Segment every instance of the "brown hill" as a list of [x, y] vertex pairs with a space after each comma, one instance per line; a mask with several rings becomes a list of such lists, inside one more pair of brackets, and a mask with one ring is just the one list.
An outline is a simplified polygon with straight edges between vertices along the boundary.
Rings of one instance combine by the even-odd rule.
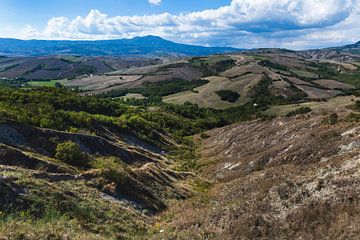
[[311, 116], [284, 118], [277, 118], [270, 121], [253, 121], [217, 129], [207, 132], [208, 138], [202, 141], [201, 154], [202, 176], [213, 181], [213, 187], [204, 195], [192, 199], [172, 208], [167, 214], [177, 216], [170, 220], [161, 222], [164, 232], [155, 236], [167, 239], [357, 239], [360, 233], [358, 226], [360, 222], [359, 214], [360, 210], [359, 198], [360, 184], [359, 166], [360, 130], [357, 123], [341, 121], [333, 125], [329, 124], [329, 116]]

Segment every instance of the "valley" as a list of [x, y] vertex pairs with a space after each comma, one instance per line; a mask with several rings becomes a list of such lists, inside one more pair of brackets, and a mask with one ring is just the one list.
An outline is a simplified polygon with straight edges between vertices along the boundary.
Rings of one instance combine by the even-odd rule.
[[9, 55], [0, 58], [0, 239], [259, 239], [355, 239], [359, 234], [359, 175], [360, 67], [357, 43], [339, 48], [302, 51], [293, 51], [282, 49], [261, 49], [217, 52], [189, 55], [174, 54], [115, 56], [61, 54], [21, 56]]

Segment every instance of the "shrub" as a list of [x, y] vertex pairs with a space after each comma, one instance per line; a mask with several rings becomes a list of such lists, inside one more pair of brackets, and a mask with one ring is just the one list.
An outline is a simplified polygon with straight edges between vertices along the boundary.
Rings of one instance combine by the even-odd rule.
[[205, 133], [201, 133], [200, 137], [203, 139], [207, 139], [211, 137]]
[[230, 102], [234, 103], [235, 102], [239, 99], [240, 95], [236, 92], [235, 92], [228, 90], [223, 90], [215, 92], [220, 96], [221, 100]]
[[301, 107], [297, 109], [288, 113], [287, 115], [288, 117], [295, 116], [300, 114], [304, 114], [308, 113], [312, 111], [311, 108], [307, 107]]
[[89, 157], [87, 153], [82, 152], [80, 146], [76, 143], [69, 141], [67, 142], [61, 143], [57, 145], [55, 157], [60, 160], [63, 161], [68, 164], [76, 166], [87, 166], [89, 162]]
[[335, 113], [333, 113], [329, 116], [328, 120], [329, 124], [333, 125], [337, 123], [338, 121], [339, 116]]

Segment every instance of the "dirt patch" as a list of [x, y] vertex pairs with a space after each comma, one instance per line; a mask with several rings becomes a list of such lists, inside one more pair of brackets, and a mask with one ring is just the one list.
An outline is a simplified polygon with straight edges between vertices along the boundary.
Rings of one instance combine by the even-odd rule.
[[352, 89], [355, 87], [349, 84], [344, 83], [333, 80], [324, 79], [322, 80], [315, 80], [314, 83], [316, 83], [322, 86], [323, 87], [330, 89]]

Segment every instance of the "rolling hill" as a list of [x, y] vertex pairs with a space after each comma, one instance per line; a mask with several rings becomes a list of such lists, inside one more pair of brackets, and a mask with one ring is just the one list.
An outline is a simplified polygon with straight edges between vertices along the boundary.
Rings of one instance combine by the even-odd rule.
[[320, 59], [332, 60], [345, 61], [358, 61], [360, 58], [360, 42], [356, 42], [358, 43], [337, 47], [321, 49], [317, 49], [303, 52], [307, 58]]
[[[176, 58], [106, 57], [64, 55], [20, 57], [0, 57], [0, 164], [0, 239], [127, 239], [131, 240], [152, 239], [298, 239], [356, 239], [360, 234], [359, 162], [360, 142], [360, 62], [356, 57], [357, 44], [333, 50], [293, 51], [282, 49], [256, 49], [248, 51]], [[133, 40], [145, 45], [149, 39], [140, 38]]]
[[238, 51], [239, 49], [224, 47], [206, 47], [180, 44], [165, 40], [159, 37], [153, 36], [146, 36], [144, 37], [138, 37], [131, 39], [105, 40], [95, 41], [57, 41], [35, 40], [27, 40], [29, 41], [14, 39], [0, 39], [0, 54], [8, 56], [35, 56], [58, 55], [70, 55], [93, 56], [148, 56], [195, 56]]

